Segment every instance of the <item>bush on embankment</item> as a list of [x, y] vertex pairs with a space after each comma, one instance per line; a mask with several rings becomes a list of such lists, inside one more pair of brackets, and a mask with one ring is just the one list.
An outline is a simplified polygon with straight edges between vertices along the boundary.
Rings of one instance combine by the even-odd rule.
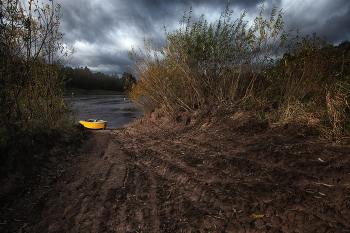
[[291, 32], [284, 31], [282, 13], [274, 8], [269, 19], [264, 19], [264, 6], [250, 29], [244, 19], [246, 11], [235, 21], [231, 20], [232, 12], [228, 5], [217, 22], [208, 24], [203, 15], [198, 22], [191, 23], [191, 10], [187, 22], [185, 14], [179, 29], [171, 33], [165, 30], [167, 46], [158, 50], [151, 41], [144, 39], [145, 51], [138, 51], [132, 50], [129, 54], [134, 66], [135, 76], [139, 78], [136, 84], [130, 93], [131, 98], [140, 105], [146, 114], [160, 108], [175, 117], [180, 111], [194, 111], [216, 101], [225, 100], [231, 101], [248, 110], [258, 111], [263, 118], [271, 122], [279, 122], [298, 121], [313, 127], [319, 133], [329, 138], [338, 138], [349, 134], [350, 118], [349, 100], [350, 96], [349, 76], [350, 44], [347, 40], [338, 46], [329, 45], [314, 34], [313, 38], [309, 36], [292, 38]]

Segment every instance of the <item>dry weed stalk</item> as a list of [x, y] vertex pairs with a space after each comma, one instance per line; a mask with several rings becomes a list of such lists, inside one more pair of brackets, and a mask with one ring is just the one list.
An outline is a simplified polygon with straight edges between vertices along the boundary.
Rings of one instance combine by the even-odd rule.
[[214, 101], [221, 100], [241, 101], [254, 95], [257, 78], [263, 66], [272, 56], [276, 55], [278, 50], [285, 41], [286, 34], [283, 30], [283, 22], [281, 12], [276, 15], [276, 8], [273, 8], [269, 21], [263, 18], [264, 6], [251, 28], [247, 28], [247, 22], [243, 20], [246, 15], [245, 11], [234, 23], [231, 19], [233, 12], [229, 8], [229, 3], [217, 22], [209, 24], [202, 15], [198, 22], [191, 23], [191, 9], [186, 22], [186, 13], [180, 24], [180, 29], [170, 33], [166, 31], [167, 46], [160, 51], [162, 57], [155, 51], [152, 41], [145, 43], [145, 52], [136, 53], [135, 49], [129, 54], [134, 64], [135, 76], [139, 76], [139, 81], [131, 93], [132, 98], [142, 106], [146, 112], [150, 112], [159, 107], [163, 108], [172, 115], [184, 110], [193, 110], [209, 104]]
[[328, 92], [326, 96], [327, 108], [326, 116], [328, 121], [330, 122], [332, 134], [336, 139], [339, 139], [347, 133], [344, 129], [350, 122], [350, 118], [349, 113], [345, 110], [349, 110], [350, 108], [347, 98], [349, 97], [340, 89], [342, 88], [337, 88], [334, 93], [330, 92]]

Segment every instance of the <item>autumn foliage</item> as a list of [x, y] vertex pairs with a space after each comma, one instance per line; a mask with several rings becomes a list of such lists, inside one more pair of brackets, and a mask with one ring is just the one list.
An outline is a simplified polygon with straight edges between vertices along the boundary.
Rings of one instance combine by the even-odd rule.
[[148, 41], [144, 38], [145, 49], [138, 51], [134, 49], [129, 54], [134, 66], [134, 73], [138, 80], [131, 93], [132, 100], [140, 104], [145, 113], [149, 113], [160, 108], [173, 117], [181, 111], [194, 111], [214, 102], [223, 100], [233, 102], [238, 106], [258, 112], [262, 118], [270, 122], [281, 122], [298, 121], [311, 127], [319, 134], [329, 138], [339, 138], [348, 134], [350, 125], [349, 90], [350, 43], [346, 41], [338, 46], [329, 45], [324, 39], [317, 38], [316, 34], [300, 38], [298, 33], [294, 38], [292, 32], [287, 32], [283, 30], [282, 12], [274, 8], [271, 13], [269, 18], [265, 19], [264, 6], [249, 29], [245, 20], [245, 12], [233, 22], [231, 18], [233, 12], [229, 10], [229, 3], [218, 21], [209, 24], [202, 15], [198, 22], [191, 23], [191, 10], [180, 23], [180, 28], [171, 33], [164, 29], [167, 43], [165, 47], [158, 49], [154, 46], [152, 40]]
[[23, 6], [19, 0], [8, 0], [0, 2], [0, 119], [0, 175], [5, 169], [10, 169], [23, 160], [29, 160], [31, 152], [37, 146], [34, 140], [46, 134], [52, 129], [68, 121], [70, 112], [63, 100], [62, 96], [64, 92], [65, 82], [64, 77], [59, 75], [60, 67], [69, 57], [71, 53], [61, 41], [63, 34], [59, 33], [60, 5], [51, 2], [50, 6], [32, 0]]

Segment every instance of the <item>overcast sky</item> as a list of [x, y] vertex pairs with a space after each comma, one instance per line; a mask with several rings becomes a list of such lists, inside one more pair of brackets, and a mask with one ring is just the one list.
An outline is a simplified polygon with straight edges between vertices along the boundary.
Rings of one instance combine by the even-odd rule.
[[[224, 11], [228, 0], [55, 0], [54, 2], [60, 4], [62, 14], [60, 31], [65, 34], [64, 41], [69, 46], [73, 46], [75, 51], [70, 66], [75, 67], [87, 67], [94, 72], [102, 72], [106, 74], [122, 73], [126, 71], [126, 65], [132, 65], [127, 53], [133, 47], [143, 46], [143, 38], [152, 39], [161, 46], [165, 44], [164, 25], [171, 32], [179, 27], [184, 11], [188, 12], [191, 6], [193, 10], [192, 15], [194, 19], [203, 13], [209, 22], [214, 22], [219, 19], [220, 13]], [[285, 30], [299, 29], [302, 35], [317, 32], [318, 36], [322, 37], [326, 35], [330, 44], [338, 44], [345, 40], [350, 40], [350, 0], [345, 0], [230, 0], [230, 9], [234, 11], [234, 19], [238, 18], [245, 8], [248, 12], [245, 20], [252, 22], [260, 11], [261, 5], [265, 5], [266, 18], [270, 15], [272, 7], [283, 8], [283, 18], [285, 22]]]

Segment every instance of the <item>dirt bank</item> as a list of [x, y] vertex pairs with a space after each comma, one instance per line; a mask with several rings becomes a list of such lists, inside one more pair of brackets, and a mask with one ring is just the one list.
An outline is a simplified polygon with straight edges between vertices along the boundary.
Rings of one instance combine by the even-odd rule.
[[173, 121], [155, 114], [150, 118], [140, 118], [135, 124], [120, 130], [107, 131], [95, 131], [79, 154], [60, 167], [60, 175], [55, 180], [43, 179], [20, 197], [14, 198], [1, 207], [0, 231], [5, 232], [179, 232], [350, 232], [350, 147], [345, 145], [336, 145], [307, 136], [307, 131], [292, 124], [286, 125], [268, 126], [260, 121], [255, 115], [224, 106], [223, 114], [213, 114], [205, 118], [198, 117], [194, 114], [184, 114]]

